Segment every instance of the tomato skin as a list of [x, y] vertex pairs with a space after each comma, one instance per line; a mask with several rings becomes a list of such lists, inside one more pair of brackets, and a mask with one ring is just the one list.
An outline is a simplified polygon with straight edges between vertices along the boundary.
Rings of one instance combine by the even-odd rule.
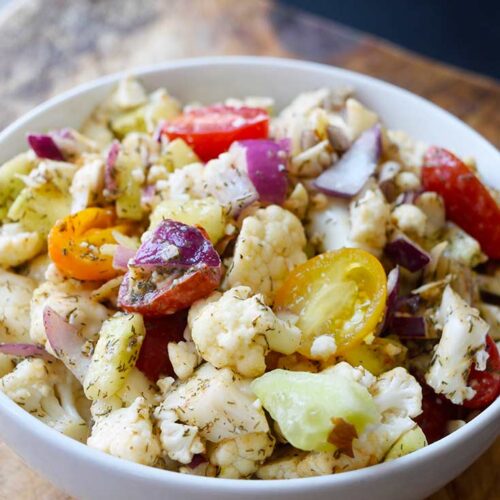
[[138, 369], [144, 373], [151, 381], [156, 382], [162, 376], [175, 376], [168, 354], [168, 342], [178, 342], [183, 340], [183, 333], [187, 325], [187, 316], [188, 310], [183, 310], [171, 315], [158, 318], [146, 318], [145, 321], [146, 334], [142, 345], [136, 365]]
[[313, 360], [310, 350], [312, 343], [317, 336], [325, 334], [333, 336], [336, 343], [335, 356], [341, 355], [359, 344], [367, 335], [374, 333], [384, 314], [387, 292], [385, 271], [376, 257], [363, 250], [355, 248], [345, 248], [321, 254], [294, 268], [276, 294], [274, 304], [277, 310], [288, 311], [299, 317], [297, 325], [303, 332], [299, 353]]
[[221, 279], [221, 268], [213, 268], [206, 266], [193, 272], [182, 279], [178, 280], [174, 286], [170, 286], [152, 293], [145, 293], [142, 301], [136, 302], [132, 302], [128, 299], [129, 291], [129, 277], [126, 275], [120, 287], [118, 304], [120, 308], [128, 312], [137, 312], [146, 317], [152, 318], [170, 315], [180, 310], [188, 307], [196, 301], [207, 296], [217, 288]]
[[476, 393], [472, 399], [463, 401], [463, 406], [470, 409], [483, 409], [490, 405], [500, 394], [500, 355], [497, 346], [490, 336], [486, 336], [486, 349], [489, 355], [487, 366], [485, 371], [479, 371], [473, 367], [469, 375], [468, 381], [468, 385], [474, 389]]
[[192, 147], [197, 155], [205, 162], [218, 156], [229, 149], [230, 145], [237, 140], [267, 138], [269, 130], [269, 115], [264, 109], [244, 107], [238, 108], [222, 105], [215, 105], [192, 109], [166, 123], [162, 131], [170, 140], [181, 138]]
[[82, 210], [59, 220], [52, 228], [48, 236], [48, 251], [51, 259], [65, 276], [81, 280], [96, 281], [108, 280], [118, 275], [119, 271], [113, 268], [111, 256], [101, 254], [99, 247], [107, 243], [112, 244], [116, 243], [112, 233], [114, 229], [127, 234], [132, 227], [127, 224], [117, 225], [115, 212], [111, 209], [93, 207]]
[[491, 258], [500, 260], [500, 208], [486, 188], [469, 168], [457, 157], [443, 148], [431, 147], [425, 155], [422, 173], [422, 182], [425, 190], [436, 192], [442, 196], [445, 202], [447, 218], [454, 222], [479, 242], [483, 251]]

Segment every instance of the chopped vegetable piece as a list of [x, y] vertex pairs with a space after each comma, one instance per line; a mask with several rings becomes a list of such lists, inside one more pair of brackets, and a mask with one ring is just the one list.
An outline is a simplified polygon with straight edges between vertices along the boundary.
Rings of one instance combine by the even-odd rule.
[[287, 161], [287, 150], [282, 141], [279, 142], [268, 139], [251, 139], [233, 143], [230, 150], [236, 161], [241, 165], [240, 169], [248, 174], [259, 195], [259, 199], [265, 203], [271, 203], [279, 205], [283, 204], [285, 200], [288, 186], [286, 165]]
[[129, 261], [129, 269], [120, 288], [119, 299], [119, 306], [128, 311], [136, 311], [148, 316], [164, 316], [185, 308], [197, 300], [208, 295], [219, 285], [222, 272], [220, 258], [203, 230], [167, 219], [162, 221], [157, 227], [150, 238], [142, 244], [133, 259]]
[[158, 318], [145, 318], [145, 324], [146, 334], [140, 351], [136, 366], [140, 370], [152, 381], [155, 382], [162, 376], [175, 376], [168, 354], [168, 343], [173, 342], [178, 342], [184, 339], [183, 334], [187, 324], [187, 310], [183, 310], [171, 315]]
[[386, 297], [386, 277], [383, 267], [375, 257], [361, 249], [346, 248], [322, 254], [295, 268], [290, 274], [276, 294], [275, 305], [278, 310], [291, 312], [299, 317], [297, 325], [303, 333], [302, 341], [299, 352], [307, 357], [311, 357], [311, 347], [315, 338], [324, 335], [333, 336], [337, 349], [336, 354], [340, 355], [361, 342], [366, 336], [374, 332], [379, 322], [383, 319]]
[[181, 138], [194, 149], [195, 153], [205, 162], [228, 150], [232, 143], [238, 140], [267, 138], [268, 133], [269, 117], [265, 110], [257, 108], [241, 107], [237, 108], [223, 105], [214, 105], [206, 107], [194, 108], [167, 122], [164, 127], [163, 131], [171, 140]]
[[58, 221], [51, 230], [48, 239], [49, 255], [58, 268], [65, 276], [83, 280], [98, 281], [111, 279], [119, 273], [113, 266], [113, 260], [111, 256], [101, 253], [100, 247], [104, 244], [112, 244], [117, 243], [113, 235], [113, 231], [128, 233], [131, 226], [124, 224], [117, 225], [116, 218], [112, 210], [100, 208], [87, 208]]
[[422, 180], [424, 188], [429, 191], [435, 191], [444, 198], [447, 218], [454, 222], [478, 241], [483, 251], [492, 259], [500, 259], [500, 208], [488, 190], [468, 167], [458, 158], [447, 150], [437, 147], [431, 147], [427, 152], [424, 158], [424, 167], [422, 171]]
[[412, 272], [416, 272], [426, 266], [430, 261], [430, 256], [417, 244], [404, 235], [400, 234], [394, 238], [391, 242], [386, 245], [385, 249], [385, 253], [397, 264]]
[[384, 462], [388, 462], [411, 453], [428, 445], [425, 434], [417, 424], [417, 426], [403, 434], [391, 448], [384, 458]]
[[114, 316], [104, 322], [87, 372], [84, 381], [84, 388], [86, 396], [92, 400], [107, 398], [118, 392], [125, 382], [127, 376], [135, 365], [146, 332], [143, 319], [140, 314], [116, 313]]
[[47, 159], [57, 161], [64, 161], [65, 159], [61, 151], [51, 136], [47, 134], [29, 134], [27, 137], [28, 143], [35, 153], [39, 158]]
[[[304, 372], [295, 372], [278, 369], [267, 373], [255, 380], [251, 387], [265, 408], [279, 425], [281, 431], [287, 440], [295, 447], [304, 450], [327, 451], [335, 451], [340, 443], [344, 450], [350, 447], [346, 440], [345, 423], [350, 425], [355, 429], [349, 428], [349, 437], [354, 438], [356, 433], [361, 434], [367, 425], [377, 422], [380, 415], [371, 396], [365, 387], [349, 378], [328, 372], [316, 374]], [[342, 443], [338, 441], [339, 436], [332, 432], [337, 424], [342, 421], [344, 429]], [[331, 442], [336, 441], [337, 446]]]
[[332, 196], [351, 198], [359, 192], [374, 173], [381, 154], [382, 147], [381, 138], [381, 130], [379, 124], [365, 131], [353, 144], [347, 152], [343, 155], [339, 161], [335, 163], [321, 174], [314, 182], [315, 187], [326, 194]]

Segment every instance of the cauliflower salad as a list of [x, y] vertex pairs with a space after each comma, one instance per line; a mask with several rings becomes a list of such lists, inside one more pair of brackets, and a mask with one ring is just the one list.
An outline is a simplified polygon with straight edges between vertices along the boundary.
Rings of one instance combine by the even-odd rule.
[[251, 479], [287, 479], [339, 473], [395, 459], [430, 444], [463, 425], [496, 399], [500, 390], [500, 358], [496, 343], [500, 338], [500, 215], [498, 193], [483, 183], [472, 159], [461, 159], [448, 150], [418, 142], [403, 132], [386, 128], [381, 117], [357, 100], [352, 88], [321, 89], [303, 93], [278, 113], [271, 98], [250, 97], [206, 105], [180, 103], [163, 88], [148, 93], [137, 79], [127, 78], [92, 112], [79, 131], [69, 128], [29, 133], [27, 150], [0, 166], [0, 390], [29, 413], [61, 433], [111, 455], [145, 465], [198, 476]]

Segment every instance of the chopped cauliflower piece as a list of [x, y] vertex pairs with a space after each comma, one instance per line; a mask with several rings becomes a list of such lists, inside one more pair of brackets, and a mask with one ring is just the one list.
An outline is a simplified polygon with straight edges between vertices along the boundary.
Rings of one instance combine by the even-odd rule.
[[404, 203], [394, 208], [392, 212], [392, 221], [399, 229], [410, 236], [424, 237], [427, 221], [427, 217], [423, 211], [415, 205]]
[[175, 411], [180, 422], [197, 427], [201, 437], [210, 441], [216, 442], [253, 432], [268, 432], [269, 428], [265, 415], [261, 407], [255, 404], [256, 399], [249, 387], [249, 381], [243, 379], [227, 368], [219, 370], [208, 364], [204, 364], [186, 381], [177, 381], [171, 389], [166, 394], [162, 404], [165, 409], [171, 409]]
[[204, 177], [204, 172], [205, 166], [201, 163], [192, 163], [176, 170], [169, 175], [167, 179], [158, 181], [157, 187], [161, 194], [162, 199], [185, 200], [203, 198], [207, 195]]
[[218, 467], [218, 477], [233, 478], [233, 479], [246, 478], [254, 474], [262, 463], [271, 455], [274, 449], [275, 441], [274, 437], [268, 433], [258, 432], [260, 433], [251, 433], [236, 437], [231, 439], [227, 439], [208, 447], [208, 456], [210, 463]]
[[440, 195], [434, 192], [424, 192], [418, 196], [414, 203], [426, 216], [425, 236], [432, 238], [436, 238], [444, 228], [446, 219], [445, 213], [444, 200]]
[[72, 324], [78, 328], [78, 333], [83, 337], [91, 340], [95, 339], [100, 330], [102, 323], [111, 315], [106, 307], [90, 298], [90, 291], [75, 280], [68, 280], [63, 282], [55, 283], [51, 281], [47, 281], [35, 289], [31, 302], [31, 315], [30, 336], [32, 341], [45, 346], [46, 342], [46, 336], [43, 321], [43, 310], [48, 306]]
[[253, 295], [249, 287], [240, 286], [231, 289], [223, 294], [215, 292], [207, 301], [196, 302], [190, 311], [188, 320], [192, 338], [201, 356], [217, 368], [229, 367], [245, 377], [256, 377], [264, 373], [266, 368], [265, 355], [269, 352], [269, 348], [285, 354], [292, 354], [300, 345], [300, 330], [289, 322], [278, 318], [264, 302], [262, 295]]
[[53, 361], [49, 362], [41, 359], [28, 358], [18, 363], [14, 370], [0, 379], [0, 390], [12, 400], [31, 414], [51, 427], [64, 434], [80, 441], [85, 441], [88, 434], [88, 427], [77, 406], [77, 402], [81, 397], [81, 388], [78, 382], [72, 375], [61, 363]]
[[395, 179], [396, 185], [400, 192], [417, 191], [421, 189], [421, 182], [419, 177], [415, 173], [411, 172], [402, 172], [397, 175]]
[[163, 452], [171, 459], [184, 464], [189, 464], [193, 459], [194, 455], [206, 452], [204, 441], [200, 438], [198, 427], [184, 424], [178, 422], [178, 417], [175, 411], [167, 408], [162, 404], [155, 409], [154, 415], [158, 423], [160, 431], [160, 441]]
[[27, 277], [5, 271], [0, 268], [0, 342], [12, 343], [15, 342], [29, 342], [30, 316], [30, 303], [33, 291], [36, 285], [34, 281]]
[[422, 167], [424, 155], [428, 148], [427, 144], [416, 140], [409, 136], [406, 132], [393, 130], [388, 130], [387, 135], [391, 143], [396, 146], [397, 152], [396, 159], [400, 161], [406, 167], [418, 175], [421, 167]]
[[447, 257], [453, 259], [461, 264], [472, 268], [488, 259], [482, 252], [478, 241], [453, 223], [447, 223], [444, 237], [449, 243], [445, 249], [444, 254]]
[[189, 378], [193, 373], [195, 369], [201, 362], [201, 358], [196, 349], [195, 343], [182, 341], [178, 342], [170, 342], [168, 345], [168, 355], [174, 371], [178, 378], [182, 380]]
[[309, 203], [309, 195], [306, 189], [302, 183], [298, 183], [294, 188], [292, 192], [289, 197], [285, 200], [284, 207], [295, 215], [300, 219], [304, 219], [306, 215]]
[[30, 260], [39, 254], [44, 249], [44, 238], [37, 232], [30, 232], [25, 230], [20, 223], [4, 224], [0, 229], [0, 267], [14, 267]]
[[442, 333], [441, 338], [435, 350], [431, 365], [425, 376], [427, 383], [438, 393], [442, 394], [456, 404], [461, 404], [464, 400], [471, 399], [477, 391], [466, 385], [470, 369], [474, 363], [478, 370], [485, 370], [488, 355], [485, 349], [486, 335], [490, 327], [479, 315], [479, 311], [466, 303], [451, 287], [447, 286], [443, 294], [437, 318], [442, 326]]
[[134, 108], [147, 102], [147, 96], [143, 86], [135, 77], [129, 77], [121, 79], [113, 96], [114, 103], [120, 108], [125, 110]]
[[378, 188], [374, 187], [357, 196], [350, 204], [351, 227], [350, 234], [351, 240], [359, 245], [368, 247], [367, 250], [372, 249], [374, 253], [379, 253], [386, 243], [386, 234], [387, 228], [390, 218], [390, 206], [386, 201], [383, 194]]
[[354, 98], [348, 98], [345, 107], [345, 120], [347, 127], [347, 131], [351, 140], [355, 140], [365, 131], [376, 124], [380, 120], [377, 114], [367, 108]]
[[280, 453], [280, 455], [267, 461], [257, 469], [256, 476], [260, 479], [291, 479], [300, 477], [297, 469], [299, 464], [308, 453], [298, 450], [292, 448], [284, 453]]
[[312, 358], [320, 360], [326, 360], [330, 357], [336, 352], [337, 346], [334, 338], [330, 335], [320, 335], [314, 339], [311, 348], [310, 353]]
[[104, 161], [99, 156], [93, 156], [87, 159], [86, 163], [76, 172], [73, 178], [71, 186], [69, 190], [72, 197], [72, 203], [71, 212], [74, 213], [93, 205], [101, 198], [104, 187]]
[[306, 240], [302, 225], [297, 217], [279, 206], [272, 205], [264, 209], [259, 209], [255, 214], [244, 219], [240, 234], [237, 239], [232, 263], [227, 273], [225, 285], [227, 289], [240, 285], [249, 286], [254, 293], [260, 293], [265, 297], [266, 301], [270, 301], [290, 271], [296, 266], [306, 261], [307, 257], [303, 250]]
[[150, 413], [150, 408], [143, 397], [138, 397], [129, 407], [118, 409], [98, 418], [95, 422], [87, 442], [90, 447], [103, 451], [114, 456], [145, 465], [154, 465], [160, 455], [160, 445], [158, 437], [154, 434]]

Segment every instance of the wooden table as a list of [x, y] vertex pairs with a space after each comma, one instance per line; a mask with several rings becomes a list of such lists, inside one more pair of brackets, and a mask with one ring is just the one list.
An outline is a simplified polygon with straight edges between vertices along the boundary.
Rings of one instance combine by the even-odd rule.
[[[182, 57], [228, 54], [269, 55], [307, 59], [336, 65], [372, 75], [408, 89], [433, 101], [468, 123], [496, 145], [500, 145], [500, 87], [495, 81], [434, 62], [367, 35], [319, 18], [277, 5], [269, 1], [247, 0], [18, 0], [0, 12], [0, 127], [4, 126], [40, 102], [75, 85], [111, 72]], [[500, 497], [500, 485], [497, 472], [500, 462], [500, 440], [482, 458], [456, 480], [431, 498], [435, 500], [493, 500]], [[17, 456], [0, 443], [0, 499], [16, 499], [59, 500], [66, 497], [37, 474], [26, 467]]]

